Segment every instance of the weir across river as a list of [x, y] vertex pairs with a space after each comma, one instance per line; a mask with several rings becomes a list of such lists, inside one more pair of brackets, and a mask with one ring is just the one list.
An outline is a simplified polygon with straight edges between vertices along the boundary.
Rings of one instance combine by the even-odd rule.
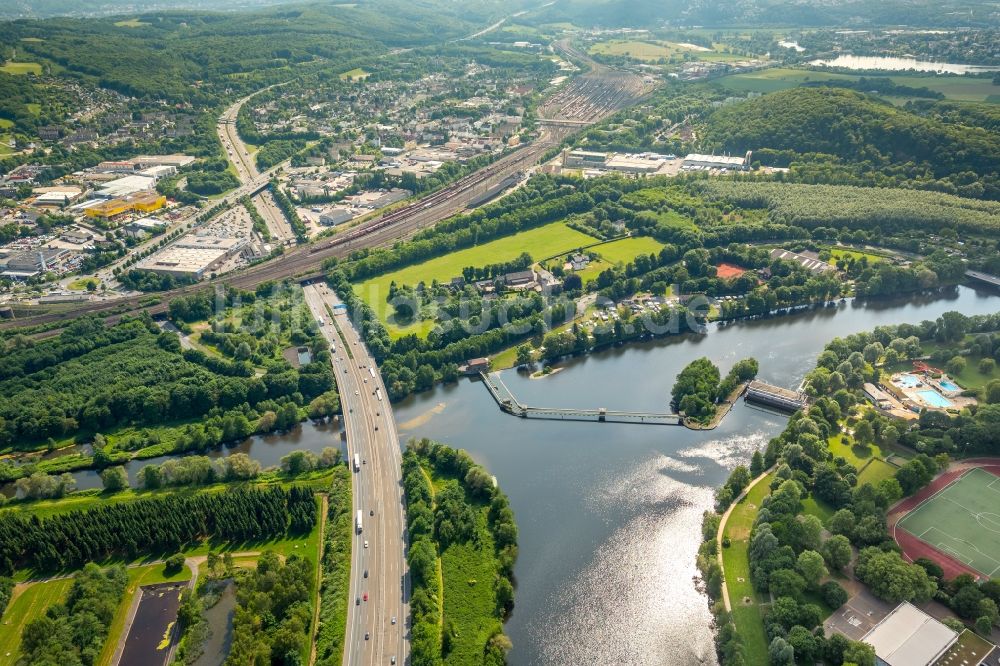
[[628, 423], [654, 425], [683, 425], [683, 418], [676, 413], [633, 412], [610, 410], [602, 407], [589, 409], [537, 407], [520, 403], [497, 373], [479, 372], [481, 379], [502, 411], [509, 414], [523, 418]]

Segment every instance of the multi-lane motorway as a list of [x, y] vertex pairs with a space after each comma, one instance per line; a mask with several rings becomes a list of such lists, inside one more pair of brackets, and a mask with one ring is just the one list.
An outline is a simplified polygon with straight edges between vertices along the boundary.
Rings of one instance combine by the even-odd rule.
[[[392, 410], [376, 365], [336, 295], [323, 283], [304, 287], [306, 301], [315, 319], [322, 322], [320, 329], [331, 345], [333, 368], [340, 396], [349, 456], [348, 462], [353, 471], [353, 521], [361, 516], [361, 532], [354, 526], [348, 618], [343, 662], [345, 666], [407, 663], [409, 631], [409, 589], [405, 513], [401, 473], [401, 452]], [[362, 461], [355, 469], [354, 454]]]

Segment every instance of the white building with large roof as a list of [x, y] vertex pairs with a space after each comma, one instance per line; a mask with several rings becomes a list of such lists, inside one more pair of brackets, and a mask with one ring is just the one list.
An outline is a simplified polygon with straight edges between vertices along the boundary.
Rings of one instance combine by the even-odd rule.
[[865, 635], [862, 640], [874, 647], [878, 664], [886, 666], [930, 666], [943, 656], [958, 639], [959, 634], [908, 602], [903, 602]]

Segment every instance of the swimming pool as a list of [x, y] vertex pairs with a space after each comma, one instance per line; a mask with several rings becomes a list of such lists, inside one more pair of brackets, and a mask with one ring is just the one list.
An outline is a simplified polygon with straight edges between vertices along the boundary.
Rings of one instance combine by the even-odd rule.
[[917, 392], [917, 395], [930, 405], [939, 408], [948, 408], [953, 406], [952, 402], [935, 391], [931, 390], [924, 390]]
[[914, 375], [907, 374], [903, 374], [898, 377], [896, 381], [901, 387], [908, 388], [913, 388], [917, 386], [921, 383], [921, 379]]
[[941, 387], [945, 390], [950, 392], [955, 391], [960, 391], [961, 389], [959, 386], [950, 381], [946, 380], [941, 380], [939, 383]]

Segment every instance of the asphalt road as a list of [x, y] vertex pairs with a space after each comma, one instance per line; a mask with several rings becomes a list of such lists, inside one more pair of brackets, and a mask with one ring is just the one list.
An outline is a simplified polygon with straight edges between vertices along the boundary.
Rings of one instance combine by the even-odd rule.
[[373, 664], [407, 664], [409, 633], [409, 587], [405, 511], [402, 487], [401, 454], [395, 422], [378, 369], [346, 313], [330, 315], [341, 302], [325, 284], [315, 284], [304, 287], [306, 301], [316, 319], [324, 322], [320, 330], [331, 344], [334, 371], [341, 400], [351, 467], [355, 453], [363, 461], [353, 479], [353, 512], [362, 512], [362, 532], [355, 530], [352, 548], [350, 594], [343, 664], [350, 666]]

